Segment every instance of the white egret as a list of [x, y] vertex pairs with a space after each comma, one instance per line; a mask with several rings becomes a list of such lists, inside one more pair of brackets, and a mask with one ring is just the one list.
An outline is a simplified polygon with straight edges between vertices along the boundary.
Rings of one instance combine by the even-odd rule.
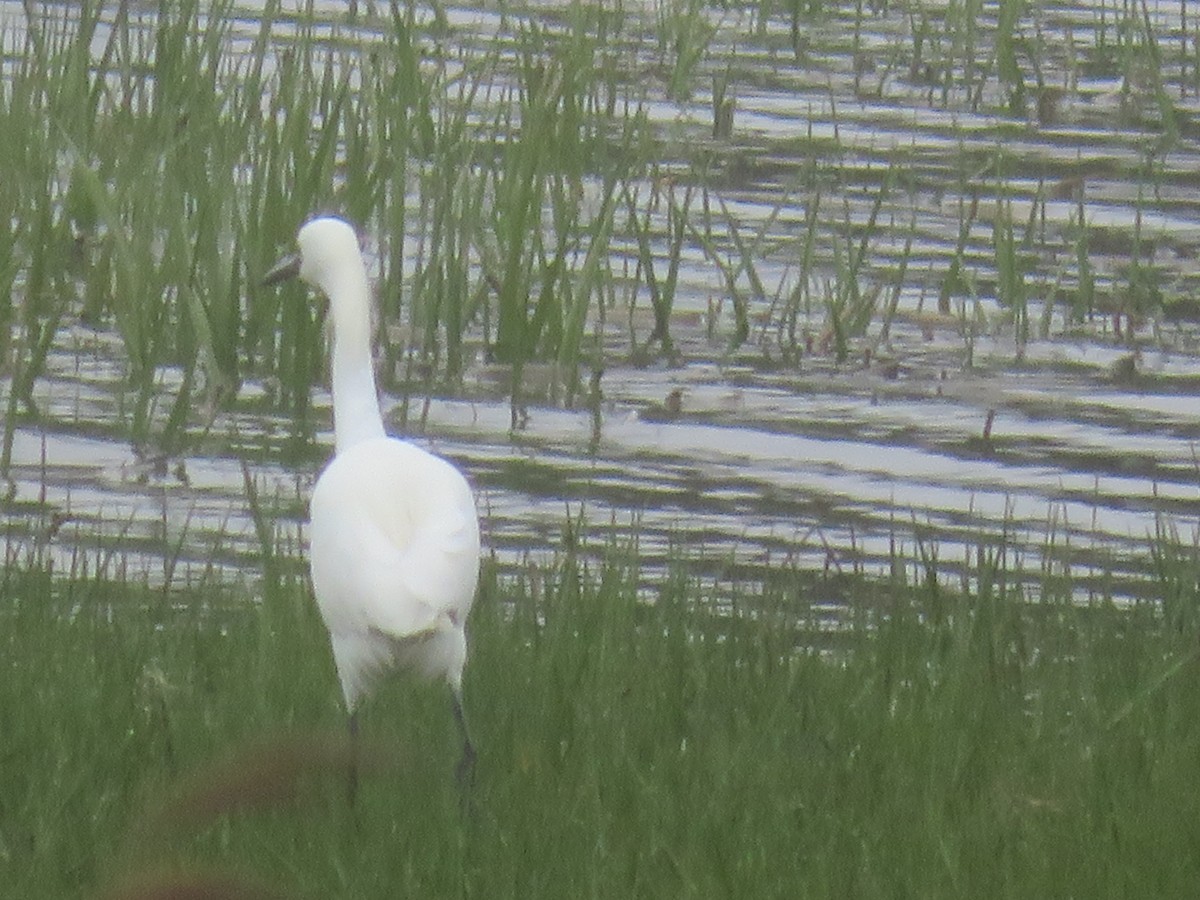
[[463, 755], [456, 771], [461, 780], [470, 774], [475, 755], [462, 709], [462, 676], [467, 654], [465, 626], [478, 581], [481, 541], [474, 497], [465, 477], [454, 465], [406, 441], [386, 436], [377, 395], [371, 354], [369, 282], [354, 228], [339, 218], [325, 217], [309, 221], [298, 231], [298, 252], [277, 264], [263, 280], [270, 285], [296, 275], [328, 296], [333, 327], [332, 378], [335, 454], [318, 478], [310, 503], [310, 570], [316, 600], [328, 631], [353, 735], [357, 730], [357, 706], [375, 681], [395, 667], [410, 668], [429, 678], [445, 678], [451, 689], [454, 713], [463, 735]]

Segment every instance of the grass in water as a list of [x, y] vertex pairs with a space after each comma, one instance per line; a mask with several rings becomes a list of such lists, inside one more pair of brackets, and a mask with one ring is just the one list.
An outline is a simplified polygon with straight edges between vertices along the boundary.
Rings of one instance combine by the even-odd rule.
[[1153, 553], [1155, 588], [1171, 605], [1075, 604], [1048, 594], [1038, 604], [1004, 586], [1020, 583], [1000, 550], [981, 550], [966, 594], [943, 587], [932, 561], [915, 581], [863, 583], [851, 615], [835, 630], [804, 600], [821, 592], [795, 575], [720, 612], [682, 566], [648, 582], [631, 547], [590, 565], [575, 556], [503, 583], [488, 572], [473, 616], [466, 693], [480, 754], [476, 783], [465, 804], [452, 776], [458, 742], [444, 687], [398, 678], [365, 707], [366, 769], [353, 808], [346, 797], [344, 721], [326, 640], [303, 580], [279, 574], [259, 605], [211, 592], [169, 594], [89, 575], [54, 578], [38, 561], [10, 562], [2, 574], [0, 716], [5, 723], [4, 764], [0, 769], [0, 892], [7, 896], [87, 896], [153, 881], [217, 891], [221, 884], [266, 884], [284, 896], [613, 896], [1100, 896], [1131, 891], [1182, 897], [1200, 874], [1193, 848], [1200, 829], [1200, 700], [1196, 690], [1196, 552], [1163, 534]]
[[[120, 337], [125, 359], [118, 404], [130, 440], [144, 457], [182, 455], [254, 383], [288, 416], [297, 453], [312, 442], [311, 386], [324, 378], [319, 315], [286, 293], [258, 291], [257, 277], [293, 240], [297, 224], [318, 211], [337, 211], [364, 227], [379, 299], [382, 384], [395, 394], [458, 392], [481, 360], [509, 366], [512, 426], [521, 427], [530, 363], [554, 372], [550, 400], [573, 406], [585, 395], [585, 374], [633, 361], [687, 360], [687, 342], [671, 319], [706, 309], [708, 335], [745, 359], [757, 352], [751, 328], [781, 335], [786, 361], [797, 363], [812, 328], [830, 334], [817, 348], [847, 364], [877, 326], [886, 274], [930, 271], [943, 285], [938, 307], [995, 300], [1016, 310], [1039, 302], [1047, 261], [1087, 252], [1051, 231], [1021, 236], [1012, 212], [1022, 200], [1024, 168], [1010, 168], [980, 189], [977, 128], [963, 112], [995, 117], [1002, 146], [1023, 145], [1029, 92], [1072, 93], [1078, 70], [1123, 77], [1121, 103], [1147, 120], [1123, 135], [1138, 162], [1118, 166], [1148, 192], [1127, 240], [1135, 258], [1129, 270], [1080, 263], [1078, 307], [1132, 297], [1127, 316], [1154, 318], [1171, 296], [1170, 272], [1136, 262], [1158, 236], [1139, 216], [1159, 209], [1172, 172], [1164, 154], [1181, 139], [1171, 96], [1195, 67], [1183, 45], [1135, 5], [1100, 7], [1089, 40], [1070, 41], [1071, 63], [1035, 52], [1053, 38], [1024, 34], [1023, 3], [956, 2], [941, 16], [915, 5], [818, 0], [750, 4], [751, 34], [734, 15], [691, 0], [663, 0], [641, 10], [572, 4], [544, 21], [501, 11], [498, 30], [426, 18], [415, 4], [366, 4], [357, 12], [267, 2], [255, 18], [230, 2], [177, 4], [43, 5], [1, 35], [12, 63], [0, 80], [0, 106], [12, 126], [0, 140], [0, 222], [0, 375], [11, 381], [0, 437], [0, 475], [8, 472], [17, 424], [49, 416], [35, 400], [64, 325], [78, 321]], [[910, 148], [868, 149], [852, 110], [866, 96], [918, 112]], [[766, 97], [809, 110], [784, 139], [753, 124]], [[947, 205], [971, 209], [956, 240], [939, 225], [947, 176], [958, 171]], [[633, 336], [637, 298], [649, 297], [654, 323], [640, 341]], [[718, 112], [718, 139], [695, 123], [700, 108]], [[831, 82], [826, 105], [792, 80]], [[853, 59], [828, 23], [853, 23]], [[864, 94], [835, 90], [848, 64]], [[923, 109], [955, 122], [928, 130]], [[631, 320], [627, 340], [604, 324]], [[789, 29], [795, 61], [778, 56]], [[913, 222], [905, 241], [896, 242], [896, 222]], [[1181, 7], [1177, 35], [1191, 33]], [[803, 200], [803, 229], [791, 220]], [[737, 97], [737, 123], [724, 121]], [[1088, 183], [1097, 198], [1112, 188]]]

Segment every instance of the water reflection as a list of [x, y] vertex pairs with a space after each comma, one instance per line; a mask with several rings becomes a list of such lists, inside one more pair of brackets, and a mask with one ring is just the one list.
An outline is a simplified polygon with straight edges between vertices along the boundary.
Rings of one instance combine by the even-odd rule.
[[[432, 399], [415, 439], [462, 464], [479, 486], [487, 540], [504, 567], [554, 554], [567, 516], [583, 513], [598, 529], [637, 530], [650, 568], [681, 552], [734, 566], [746, 580], [765, 577], [769, 561], [818, 572], [844, 566], [885, 573], [896, 551], [912, 555], [917, 541], [937, 541], [939, 561], [950, 569], [1002, 534], [1016, 543], [1032, 582], [1054, 566], [1073, 573], [1083, 598], [1101, 569], [1141, 565], [1146, 541], [1166, 520], [1187, 535], [1197, 526], [1200, 342], [1194, 322], [1200, 223], [1200, 145], [1185, 131], [1165, 156], [1151, 100], [1103, 72], [1092, 76], [1064, 56], [1047, 61], [1041, 76], [1067, 85], [1060, 109], [1041, 124], [997, 115], [997, 97], [931, 99], [933, 89], [880, 58], [865, 90], [838, 21], [813, 26], [803, 66], [790, 53], [789, 22], [774, 18], [756, 33], [713, 11], [716, 33], [692, 99], [670, 99], [661, 80], [648, 78], [647, 114], [660, 131], [664, 177], [695, 177], [698, 145], [713, 155], [712, 193], [692, 196], [692, 216], [718, 196], [740, 233], [760, 236], [757, 275], [774, 296], [758, 297], [739, 279], [751, 308], [751, 339], [731, 351], [729, 285], [710, 252], [684, 247], [672, 324], [678, 364], [634, 357], [629, 348], [654, 327], [644, 297], [608, 319], [598, 435], [593, 411], [531, 402], [523, 430], [512, 436], [504, 374], [479, 362], [468, 369], [462, 397]], [[255, 576], [260, 550], [246, 501], [239, 453], [248, 457], [282, 540], [301, 545], [304, 500], [330, 434], [303, 465], [284, 464], [281, 445], [289, 424], [251, 410], [254, 383], [194, 450], [172, 460], [140, 460], [123, 440], [120, 384], [124, 369], [117, 340], [66, 328], [35, 392], [43, 423], [16, 428], [6, 524], [10, 553], [35, 544], [59, 553], [67, 566], [80, 546], [100, 562], [171, 579]], [[838, 363], [824, 306], [816, 301], [796, 311], [801, 349], [786, 355], [779, 334], [783, 302], [797, 287], [798, 256], [811, 204], [820, 203], [813, 285], [832, 285], [847, 238], [870, 219], [882, 192], [877, 232], [858, 279], [896, 297], [886, 322], [879, 314]], [[1177, 301], [1170, 320], [1143, 322], [1131, 346], [1102, 313], [1079, 320], [1041, 302], [1078, 282], [1069, 235], [1083, 210], [1089, 224], [1098, 295], [1119, 312], [1135, 251]], [[1037, 226], [1036, 252], [1025, 246], [1032, 317], [1046, 326], [1019, 340], [1014, 312], [998, 302], [994, 222], [1001, 216]], [[447, 8], [451, 38], [465, 48], [486, 46], [548, 10], [483, 11]], [[1093, 9], [1080, 5], [1048, 11], [1041, 24], [1047, 44], [1085, 54], [1097, 26]], [[729, 139], [711, 141], [709, 84], [735, 59], [736, 109]], [[907, 20], [898, 12], [870, 18], [858, 51], [886, 55]], [[627, 48], [632, 74], [653, 70], [653, 20]], [[974, 280], [938, 313], [939, 291], [951, 265], [964, 260]], [[1165, 76], [1180, 119], [1195, 118], [1195, 92], [1175, 70]], [[1149, 4], [1155, 27], [1178, 28], [1180, 4]], [[621, 233], [614, 242], [631, 272], [637, 263], [637, 236]], [[652, 239], [658, 254], [668, 245], [664, 211]], [[1055, 197], [1053, 181], [1073, 178], [1069, 197]], [[234, 37], [254, 36], [252, 11]], [[344, 21], [316, 33], [331, 39], [348, 27]], [[1151, 159], [1159, 189], [1143, 180]], [[1004, 174], [989, 168], [998, 157], [1011, 165]], [[321, 397], [316, 412], [328, 420], [328, 397]]]

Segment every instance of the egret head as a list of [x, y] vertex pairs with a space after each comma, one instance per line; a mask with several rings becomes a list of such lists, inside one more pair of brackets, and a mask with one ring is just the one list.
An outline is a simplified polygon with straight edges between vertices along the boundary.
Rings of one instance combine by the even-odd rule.
[[297, 240], [298, 252], [282, 259], [264, 276], [263, 285], [272, 285], [296, 276], [330, 295], [334, 285], [346, 282], [348, 278], [362, 278], [362, 262], [358, 238], [352, 226], [342, 219], [334, 217], [321, 217], [309, 221], [299, 231]]

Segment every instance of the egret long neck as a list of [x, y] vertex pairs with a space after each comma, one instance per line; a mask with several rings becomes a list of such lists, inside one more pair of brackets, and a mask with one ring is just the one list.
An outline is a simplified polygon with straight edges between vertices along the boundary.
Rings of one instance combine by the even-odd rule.
[[347, 273], [337, 283], [327, 286], [333, 323], [332, 380], [336, 452], [340, 453], [357, 442], [385, 435], [378, 399], [371, 354], [369, 301], [369, 288], [365, 271]]

